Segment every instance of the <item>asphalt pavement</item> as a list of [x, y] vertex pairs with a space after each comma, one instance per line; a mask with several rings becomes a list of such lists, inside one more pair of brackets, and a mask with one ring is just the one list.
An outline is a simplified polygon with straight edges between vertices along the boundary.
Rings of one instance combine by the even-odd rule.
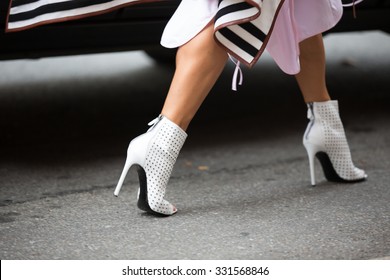
[[147, 129], [147, 123], [158, 115], [174, 70], [173, 66], [158, 64], [141, 52], [131, 52], [0, 62], [0, 259], [139, 259], [227, 259], [322, 259], [390, 259], [390, 36], [380, 32], [331, 34], [326, 37], [328, 86], [333, 98], [339, 100], [341, 113], [355, 164], [369, 174], [368, 181], [353, 184], [327, 183], [317, 161], [318, 186], [311, 188], [307, 155], [302, 145], [302, 137], [307, 123], [306, 108], [293, 77], [283, 74], [267, 54], [254, 69], [244, 69], [244, 83], [236, 93], [230, 90], [234, 66], [230, 63], [188, 130], [189, 136], [175, 165], [166, 196], [180, 211], [175, 215], [167, 218], [154, 217], [136, 208], [137, 176], [134, 170], [130, 172], [118, 198], [112, 195], [124, 163], [127, 146], [130, 140]]

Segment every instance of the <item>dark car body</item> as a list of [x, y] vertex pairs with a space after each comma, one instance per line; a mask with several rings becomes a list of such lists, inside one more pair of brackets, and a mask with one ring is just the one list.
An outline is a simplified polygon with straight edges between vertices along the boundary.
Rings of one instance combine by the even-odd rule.
[[[1, 0], [0, 7], [0, 59], [32, 58], [63, 55], [120, 51], [127, 50], [146, 50], [150, 53], [160, 52], [159, 45], [160, 38], [164, 27], [181, 1], [175, 0], [165, 1], [139, 5], [119, 9], [113, 12], [97, 16], [66, 22], [46, 25], [19, 32], [4, 33], [7, 10], [10, 2]], [[390, 33], [390, 0], [365, 0], [364, 2], [356, 6], [357, 19], [353, 17], [352, 8], [346, 8], [342, 20], [331, 32], [374, 30], [382, 30]]]

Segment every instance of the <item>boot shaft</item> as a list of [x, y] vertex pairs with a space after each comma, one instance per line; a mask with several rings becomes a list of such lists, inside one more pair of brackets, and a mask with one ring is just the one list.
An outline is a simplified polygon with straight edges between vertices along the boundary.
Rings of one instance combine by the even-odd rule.
[[182, 147], [187, 137], [187, 133], [177, 125], [164, 116], [161, 115], [149, 123], [150, 127], [147, 132], [139, 136], [132, 140], [127, 151], [132, 153], [134, 158], [137, 163], [143, 166], [145, 165], [145, 161], [152, 152], [164, 153], [171, 161], [175, 162]]

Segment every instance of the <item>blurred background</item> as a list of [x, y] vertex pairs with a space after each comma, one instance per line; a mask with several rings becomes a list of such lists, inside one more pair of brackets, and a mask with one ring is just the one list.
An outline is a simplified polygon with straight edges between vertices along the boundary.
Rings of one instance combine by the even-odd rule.
[[[137, 178], [134, 172], [129, 175], [120, 198], [114, 200], [112, 193], [120, 173], [129, 141], [147, 129], [147, 123], [159, 114], [174, 71], [173, 55], [156, 47], [157, 30], [152, 42], [145, 42], [147, 53], [140, 45], [126, 51], [121, 47], [98, 52], [71, 48], [65, 57], [55, 52], [42, 49], [45, 45], [33, 40], [35, 34], [62, 30], [65, 42], [84, 34], [66, 30], [81, 30], [88, 32], [95, 28], [96, 19], [44, 27], [24, 33], [2, 35], [0, 69], [0, 259], [155, 259], [381, 259], [390, 257], [389, 176], [390, 164], [390, 36], [388, 32], [388, 1], [364, 1], [374, 5], [367, 9], [358, 9], [358, 19], [353, 27], [348, 23], [333, 32], [324, 35], [327, 55], [327, 83], [332, 97], [339, 100], [341, 114], [356, 165], [367, 170], [370, 179], [362, 184], [346, 185], [326, 183], [318, 165], [319, 186], [310, 188], [308, 162], [301, 141], [307, 123], [306, 108], [294, 78], [283, 73], [266, 52], [253, 69], [244, 69], [244, 82], [237, 92], [230, 90], [234, 65], [229, 63], [188, 130], [189, 137], [177, 162], [170, 184], [168, 194], [180, 211], [171, 219], [160, 219], [143, 214], [136, 207]], [[165, 5], [165, 17], [149, 22], [151, 28], [161, 27], [174, 6]], [[119, 16], [127, 18], [126, 11], [118, 14], [102, 16], [98, 22], [108, 23]], [[104, 24], [91, 38], [103, 30], [109, 34], [108, 24]], [[103, 36], [89, 42], [99, 43]], [[34, 51], [25, 50], [34, 45]], [[146, 234], [151, 241], [144, 242]], [[127, 21], [121, 24], [134, 26]], [[345, 16], [352, 16], [349, 9]]]

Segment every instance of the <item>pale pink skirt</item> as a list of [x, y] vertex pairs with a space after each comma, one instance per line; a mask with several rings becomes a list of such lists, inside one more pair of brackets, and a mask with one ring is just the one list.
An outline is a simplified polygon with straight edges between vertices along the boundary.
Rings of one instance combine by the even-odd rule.
[[[342, 4], [341, 0], [286, 0], [282, 8], [276, 21], [274, 29], [266, 48], [277, 64], [286, 74], [295, 74], [300, 71], [299, 56], [299, 42], [307, 38], [330, 29], [339, 21], [342, 15]], [[185, 44], [197, 35], [215, 16], [218, 10], [218, 0], [182, 0], [180, 5], [168, 23], [162, 36], [161, 44], [168, 48], [175, 48]]]

